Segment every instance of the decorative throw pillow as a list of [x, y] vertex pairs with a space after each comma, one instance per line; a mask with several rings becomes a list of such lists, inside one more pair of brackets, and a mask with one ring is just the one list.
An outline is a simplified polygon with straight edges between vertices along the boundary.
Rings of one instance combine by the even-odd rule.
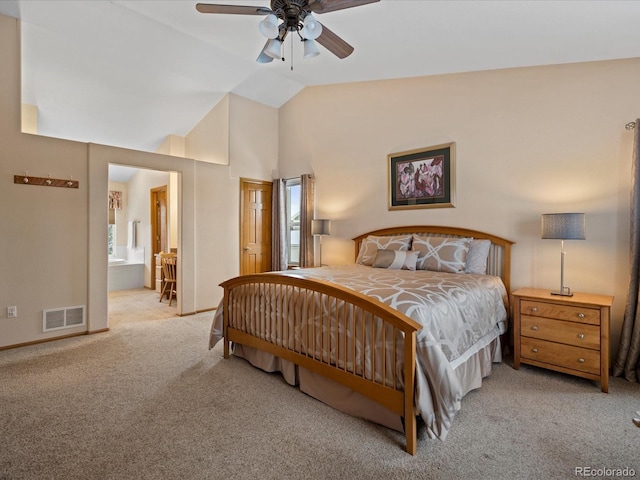
[[426, 237], [424, 236], [414, 235], [412, 242], [412, 250], [419, 252], [416, 269], [421, 270], [426, 270], [455, 273], [460, 273], [464, 271], [471, 238], [466, 238]]
[[416, 270], [416, 264], [418, 256], [418, 252], [412, 251], [386, 250], [380, 248], [371, 267], [378, 268], [395, 269]]
[[490, 240], [484, 239], [473, 239], [470, 243], [469, 251], [468, 252], [465, 267], [465, 273], [486, 274], [487, 270], [487, 263], [491, 242]]
[[373, 264], [375, 258], [378, 250], [391, 250], [408, 251], [410, 246], [411, 239], [411, 235], [399, 236], [375, 236], [369, 235], [362, 241], [356, 263], [369, 266]]

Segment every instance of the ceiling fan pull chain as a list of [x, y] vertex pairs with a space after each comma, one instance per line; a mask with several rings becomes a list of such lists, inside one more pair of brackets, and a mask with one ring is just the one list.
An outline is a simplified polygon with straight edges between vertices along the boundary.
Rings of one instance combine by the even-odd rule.
[[294, 59], [293, 52], [293, 34], [290, 38], [291, 50], [291, 64], [290, 68], [292, 72], [293, 70], [293, 57]]

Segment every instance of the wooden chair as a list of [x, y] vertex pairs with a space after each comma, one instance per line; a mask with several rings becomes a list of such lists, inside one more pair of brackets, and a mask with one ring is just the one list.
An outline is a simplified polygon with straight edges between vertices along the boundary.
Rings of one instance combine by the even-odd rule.
[[177, 277], [176, 273], [177, 267], [177, 255], [170, 253], [159, 253], [163, 273], [162, 288], [160, 298], [160, 302], [167, 294], [169, 299], [169, 306], [171, 306], [172, 300], [177, 293], [176, 284], [177, 286]]

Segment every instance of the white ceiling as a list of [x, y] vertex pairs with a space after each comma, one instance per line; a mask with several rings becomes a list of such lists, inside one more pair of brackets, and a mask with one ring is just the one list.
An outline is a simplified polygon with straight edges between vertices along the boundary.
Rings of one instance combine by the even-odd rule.
[[124, 165], [109, 164], [109, 180], [113, 182], [117, 182], [128, 183], [131, 179], [135, 173], [137, 173], [139, 169], [134, 167], [122, 166]]
[[[23, 103], [38, 105], [40, 134], [154, 152], [167, 134], [185, 136], [224, 95], [231, 92], [278, 108], [306, 86], [526, 66], [640, 57], [640, 1], [520, 0], [476, 1], [391, 0], [318, 15], [318, 20], [355, 47], [355, 53], [341, 61], [321, 46], [321, 56], [303, 61], [300, 42], [285, 44], [286, 60], [263, 64], [254, 62], [266, 40], [257, 30], [261, 16], [199, 14], [195, 9], [196, 0], [110, 0], [72, 1], [0, 0], [0, 13], [22, 19]], [[201, 0], [206, 3], [269, 6], [269, 0]]]

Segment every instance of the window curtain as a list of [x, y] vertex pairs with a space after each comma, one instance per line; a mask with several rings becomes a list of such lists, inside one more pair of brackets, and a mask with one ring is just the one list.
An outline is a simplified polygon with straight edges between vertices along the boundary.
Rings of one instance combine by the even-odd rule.
[[624, 317], [621, 337], [617, 359], [614, 363], [613, 376], [622, 376], [629, 381], [638, 382], [640, 377], [640, 307], [639, 303], [640, 295], [640, 118], [635, 123], [631, 178], [631, 231], [630, 268], [631, 272], [628, 297]]
[[314, 244], [311, 227], [312, 222], [314, 215], [314, 211], [315, 181], [312, 175], [301, 175], [301, 194], [300, 227], [300, 267], [314, 267]]
[[272, 198], [272, 230], [273, 234], [272, 249], [272, 267], [273, 271], [286, 270], [288, 267], [287, 242], [286, 202], [286, 185], [284, 179], [276, 179], [273, 181]]

